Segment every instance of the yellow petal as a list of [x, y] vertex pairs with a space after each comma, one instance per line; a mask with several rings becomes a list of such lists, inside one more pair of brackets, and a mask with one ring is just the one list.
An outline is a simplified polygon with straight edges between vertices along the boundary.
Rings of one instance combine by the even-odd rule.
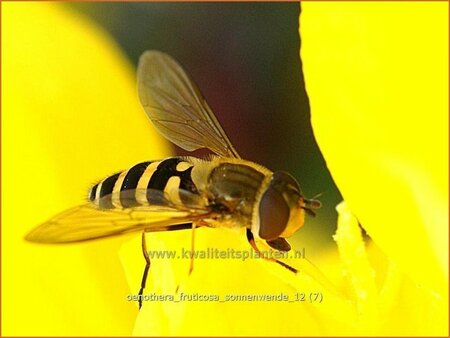
[[[436, 336], [448, 336], [448, 309], [446, 299], [437, 293], [414, 282], [399, 269], [398, 265], [390, 259], [370, 240], [363, 236], [357, 220], [351, 212], [346, 203], [342, 202], [336, 208], [339, 214], [337, 231], [334, 237], [338, 246], [342, 269], [343, 288], [354, 307], [355, 313], [352, 322], [353, 329], [352, 334], [369, 335]], [[340, 317], [343, 311], [338, 311]], [[347, 320], [352, 318], [347, 315]]]
[[[237, 259], [230, 255], [225, 258], [198, 258], [194, 260], [194, 268], [192, 275], [188, 276], [189, 259], [182, 259], [181, 249], [190, 250], [191, 231], [181, 231], [168, 233], [148, 234], [147, 239], [148, 249], [158, 253], [176, 251], [180, 258], [157, 258], [153, 259], [144, 295], [148, 296], [139, 313], [133, 334], [138, 336], [159, 335], [198, 335], [203, 336], [230, 335], [234, 336], [251, 335], [267, 336], [332, 334], [336, 332], [352, 332], [347, 326], [353, 313], [351, 307], [346, 302], [339, 300], [308, 275], [301, 272], [298, 276], [274, 263], [255, 258]], [[195, 250], [206, 253], [210, 250], [218, 250], [222, 252], [250, 253], [252, 249], [245, 238], [245, 231], [232, 231], [225, 229], [202, 229], [196, 229], [195, 240]], [[121, 256], [127, 268], [130, 284], [136, 286], [133, 295], [137, 293], [144, 262], [143, 258], [131, 257], [131, 252], [140, 244], [137, 238], [134, 243], [130, 242], [122, 245]], [[237, 299], [244, 296], [280, 297], [264, 301]], [[173, 296], [173, 300], [155, 300], [152, 296]], [[212, 296], [209, 301], [195, 300], [196, 296]], [[289, 263], [297, 267], [302, 259], [292, 259]], [[321, 293], [322, 301], [314, 300], [314, 293]], [[301, 300], [302, 292], [306, 296]], [[341, 310], [335, 314], [337, 308]]]
[[109, 37], [86, 19], [56, 5], [45, 3], [2, 3], [2, 265], [2, 335], [128, 335], [132, 330], [137, 311], [133, 305], [125, 302], [129, 290], [117, 252], [124, 239], [99, 241], [94, 243], [56, 247], [35, 245], [24, 242], [23, 236], [31, 229], [64, 209], [84, 202], [87, 190], [91, 184], [107, 175], [145, 160], [156, 159], [168, 155], [168, 148], [156, 134], [138, 103], [136, 95], [134, 71]]
[[307, 2], [302, 5], [300, 32], [302, 39], [301, 53], [315, 136], [332, 175], [350, 209], [380, 248], [419, 284], [430, 288], [446, 298], [448, 270], [448, 2], [423, 2], [317, 3]]

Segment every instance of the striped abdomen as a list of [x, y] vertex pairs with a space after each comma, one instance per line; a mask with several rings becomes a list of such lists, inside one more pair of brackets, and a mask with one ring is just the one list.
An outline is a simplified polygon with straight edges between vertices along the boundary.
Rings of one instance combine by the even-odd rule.
[[89, 193], [89, 200], [103, 209], [120, 208], [129, 208], [144, 205], [153, 204], [155, 196], [151, 191], [172, 192], [178, 189], [182, 189], [198, 195], [198, 190], [192, 180], [191, 175], [193, 164], [183, 159], [177, 157], [173, 157], [159, 161], [140, 163], [125, 171], [120, 172], [110, 176], [92, 187]]

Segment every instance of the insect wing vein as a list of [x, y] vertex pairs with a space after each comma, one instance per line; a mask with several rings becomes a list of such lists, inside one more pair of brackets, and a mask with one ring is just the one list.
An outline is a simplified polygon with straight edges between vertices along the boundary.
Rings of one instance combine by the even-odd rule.
[[116, 209], [105, 211], [98, 208], [90, 204], [86, 204], [68, 210], [56, 216], [52, 219], [34, 229], [26, 236], [26, 240], [33, 242], [44, 243], [62, 243], [77, 242], [123, 234], [142, 230], [151, 231], [159, 231], [163, 228], [171, 229], [169, 227], [182, 223], [187, 223], [199, 219], [207, 215], [207, 210], [185, 211], [150, 211], [146, 208]]
[[165, 53], [154, 51], [147, 51], [140, 58], [138, 69], [138, 90], [140, 100], [149, 118], [154, 122], [157, 129], [170, 141], [184, 149], [190, 151], [202, 148], [207, 148], [219, 155], [225, 157], [241, 158], [232, 145], [197, 86], [193, 82], [178, 63]]

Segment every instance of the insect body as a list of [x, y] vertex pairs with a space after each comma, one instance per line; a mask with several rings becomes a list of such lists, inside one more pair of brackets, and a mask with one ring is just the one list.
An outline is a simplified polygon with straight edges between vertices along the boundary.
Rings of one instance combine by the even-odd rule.
[[245, 227], [277, 249], [286, 251], [288, 244], [280, 239], [292, 235], [303, 223], [303, 211], [311, 202], [303, 198], [294, 179], [286, 173], [280, 172], [274, 174], [267, 169], [257, 164], [239, 159], [214, 157], [204, 160], [192, 157], [173, 157], [160, 161], [139, 163], [128, 170], [111, 175], [92, 187], [89, 193], [89, 200], [100, 209], [130, 209], [143, 210], [157, 206], [185, 210], [202, 211], [209, 216], [204, 216], [203, 225], [214, 227]]
[[[32, 231], [26, 236], [27, 240], [44, 243], [62, 243], [83, 241], [137, 231], [147, 232], [193, 228], [197, 226], [218, 227], [246, 227], [248, 240], [257, 251], [254, 237], [264, 240], [273, 248], [286, 252], [291, 248], [285, 238], [289, 237], [303, 225], [305, 212], [314, 215], [313, 209], [320, 207], [320, 202], [304, 198], [296, 180], [286, 172], [272, 172], [260, 165], [242, 159], [234, 148], [198, 89], [178, 63], [166, 54], [156, 51], [147, 51], [141, 56], [138, 69], [138, 88], [140, 100], [147, 114], [160, 133], [175, 144], [189, 151], [206, 147], [217, 155], [204, 159], [189, 157], [174, 157], [157, 161], [140, 163], [127, 170], [111, 175], [93, 186], [89, 192], [88, 203], [68, 210], [56, 216]], [[149, 261], [143, 240], [144, 254], [147, 260], [146, 277]], [[283, 263], [276, 261], [282, 265], [294, 270]], [[144, 277], [141, 292], [145, 283]]]

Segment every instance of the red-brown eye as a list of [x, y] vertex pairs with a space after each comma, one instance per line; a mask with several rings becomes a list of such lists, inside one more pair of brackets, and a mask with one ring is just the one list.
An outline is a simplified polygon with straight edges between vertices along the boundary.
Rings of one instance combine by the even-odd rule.
[[272, 186], [269, 186], [262, 196], [259, 207], [259, 215], [260, 223], [259, 234], [260, 238], [267, 240], [274, 240], [280, 236], [286, 228], [289, 219], [290, 209], [280, 192]]

